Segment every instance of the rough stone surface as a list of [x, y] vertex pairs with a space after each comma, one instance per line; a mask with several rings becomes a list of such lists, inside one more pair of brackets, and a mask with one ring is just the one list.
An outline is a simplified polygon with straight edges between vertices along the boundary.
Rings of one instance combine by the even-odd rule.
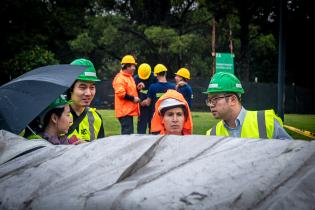
[[89, 143], [78, 145], [62, 145], [54, 146], [42, 140], [31, 141], [2, 130], [0, 130], [0, 209], [144, 209], [295, 209], [315, 209], [315, 142], [253, 139], [228, 138], [196, 135], [188, 136], [125, 135], [108, 137]]

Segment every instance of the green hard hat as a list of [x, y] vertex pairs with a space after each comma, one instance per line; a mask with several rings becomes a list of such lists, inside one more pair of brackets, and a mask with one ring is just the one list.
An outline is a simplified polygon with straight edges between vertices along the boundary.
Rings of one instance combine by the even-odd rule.
[[71, 100], [67, 100], [65, 95], [61, 95], [51, 103], [48, 107], [48, 109], [61, 108], [63, 108], [65, 105], [73, 103], [72, 102]]
[[44, 120], [46, 116], [47, 113], [52, 110], [56, 108], [64, 108], [67, 104], [71, 104], [72, 102], [72, 100], [67, 100], [66, 95], [61, 95], [53, 101], [49, 106], [40, 113], [38, 117], [39, 117], [40, 123], [39, 121], [40, 125], [39, 125], [41, 128], [44, 124]]
[[228, 92], [232, 92], [242, 94], [244, 93], [244, 89], [242, 87], [241, 83], [237, 77], [234, 74], [226, 72], [219, 72], [214, 74], [210, 82], [207, 90], [206, 93], [213, 93]]
[[100, 81], [96, 74], [96, 71], [92, 62], [91, 61], [86, 59], [80, 58], [81, 59], [77, 59], [71, 62], [70, 64], [75, 65], [79, 65], [86, 66], [90, 67], [88, 68], [81, 73], [77, 79], [77, 80], [90, 81]]

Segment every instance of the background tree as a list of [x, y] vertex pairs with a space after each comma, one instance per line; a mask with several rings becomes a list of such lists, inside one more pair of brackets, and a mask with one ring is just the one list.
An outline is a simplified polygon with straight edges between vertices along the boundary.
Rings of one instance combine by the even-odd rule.
[[[111, 79], [120, 68], [120, 59], [126, 54], [133, 54], [137, 59], [139, 63], [148, 62], [153, 66], [158, 63], [163, 63], [169, 68], [171, 78], [178, 68], [184, 66], [190, 69], [193, 77], [201, 77], [208, 78], [211, 67], [211, 19], [215, 17], [217, 24], [217, 51], [229, 52], [229, 30], [232, 29], [234, 46], [236, 74], [244, 81], [253, 81], [256, 76], [262, 82], [276, 82], [277, 72], [278, 22], [278, 3], [274, 0], [260, 0], [256, 1], [240, 0], [235, 1], [229, 0], [212, 1], [208, 0], [164, 0], [160, 1], [128, 0], [119, 1], [111, 0], [88, 0], [78, 1], [48, 0], [44, 1], [32, 0], [12, 1], [4, 0], [0, 9], [0, 22], [4, 29], [0, 34], [0, 38], [5, 41], [0, 43], [0, 67], [4, 73], [0, 80], [1, 84], [12, 78], [40, 65], [48, 65], [56, 62], [67, 63], [78, 57], [84, 57], [92, 60], [103, 79]], [[310, 84], [305, 82], [304, 72], [310, 69], [311, 51], [310, 43], [314, 36], [310, 29], [314, 26], [313, 10], [309, 1], [302, 0], [287, 1], [288, 17], [287, 22], [287, 81], [295, 84], [304, 86]], [[39, 53], [35, 53], [35, 57], [26, 54], [35, 51], [45, 51], [46, 59], [41, 58]]]

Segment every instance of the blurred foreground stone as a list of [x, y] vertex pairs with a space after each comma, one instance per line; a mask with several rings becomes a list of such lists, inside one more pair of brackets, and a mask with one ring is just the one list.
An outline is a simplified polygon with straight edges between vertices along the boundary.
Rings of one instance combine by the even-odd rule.
[[315, 209], [315, 142], [252, 139], [228, 138], [196, 135], [184, 136], [126, 135], [108, 137], [93, 142], [75, 146], [61, 145], [55, 146], [43, 140], [30, 141], [0, 129], [0, 209], [136, 209], [237, 209]]

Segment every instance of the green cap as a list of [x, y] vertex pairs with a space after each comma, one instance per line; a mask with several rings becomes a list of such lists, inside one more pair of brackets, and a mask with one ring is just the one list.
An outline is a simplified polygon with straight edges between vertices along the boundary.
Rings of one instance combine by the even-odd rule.
[[213, 93], [228, 92], [232, 92], [242, 94], [244, 93], [244, 89], [243, 89], [241, 84], [239, 80], [234, 74], [226, 72], [219, 72], [214, 74], [210, 82], [207, 91], [204, 93]]
[[91, 61], [86, 59], [80, 58], [75, 60], [70, 63], [72, 65], [79, 65], [86, 66], [90, 67], [88, 68], [81, 73], [77, 79], [77, 80], [90, 81], [100, 81], [96, 74], [96, 71], [92, 62]]
[[61, 95], [51, 103], [48, 107], [48, 109], [59, 108], [63, 108], [65, 105], [73, 103], [72, 102], [71, 100], [67, 100], [65, 95]]

